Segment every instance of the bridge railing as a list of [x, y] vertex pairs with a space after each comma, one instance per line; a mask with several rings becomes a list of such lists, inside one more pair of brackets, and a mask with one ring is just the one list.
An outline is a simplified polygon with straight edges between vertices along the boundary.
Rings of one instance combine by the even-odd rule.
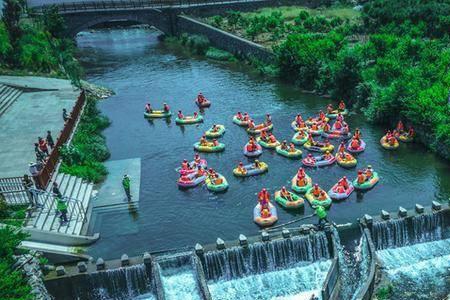
[[211, 4], [221, 4], [239, 2], [250, 2], [261, 1], [259, 0], [109, 0], [104, 0], [102, 1], [89, 1], [67, 2], [63, 2], [59, 4], [47, 5], [39, 6], [31, 8], [34, 13], [41, 13], [46, 8], [55, 5], [58, 9], [60, 13], [67, 13], [97, 10], [124, 9], [151, 8], [180, 7], [186, 7]]

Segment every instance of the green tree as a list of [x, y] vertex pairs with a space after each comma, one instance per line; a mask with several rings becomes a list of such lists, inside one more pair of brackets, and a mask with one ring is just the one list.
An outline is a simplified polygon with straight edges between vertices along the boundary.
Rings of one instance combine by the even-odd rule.
[[1, 65], [5, 64], [7, 59], [11, 52], [12, 48], [9, 38], [7, 30], [3, 22], [0, 21], [0, 65]]
[[58, 13], [58, 8], [56, 5], [54, 5], [45, 8], [42, 15], [41, 19], [45, 29], [50, 33], [53, 38], [58, 38], [62, 39], [67, 28], [65, 22], [64, 18]]
[[19, 24], [22, 11], [23, 4], [23, 0], [4, 0], [3, 13], [3, 21], [7, 30], [9, 35], [9, 39], [13, 48], [16, 48], [18, 42], [21, 37], [22, 32]]

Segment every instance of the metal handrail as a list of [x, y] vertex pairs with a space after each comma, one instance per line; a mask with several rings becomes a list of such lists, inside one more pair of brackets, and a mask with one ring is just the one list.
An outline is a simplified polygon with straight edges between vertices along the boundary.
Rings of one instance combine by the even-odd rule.
[[189, 7], [201, 5], [234, 3], [245, 2], [259, 2], [264, 0], [125, 0], [112, 0], [110, 1], [88, 1], [70, 2], [59, 4], [46, 5], [33, 7], [32, 10], [35, 12], [42, 13], [47, 8], [54, 6], [58, 7], [59, 13], [74, 12], [80, 12], [90, 10], [120, 9], [133, 8], [160, 8], [183, 7]]

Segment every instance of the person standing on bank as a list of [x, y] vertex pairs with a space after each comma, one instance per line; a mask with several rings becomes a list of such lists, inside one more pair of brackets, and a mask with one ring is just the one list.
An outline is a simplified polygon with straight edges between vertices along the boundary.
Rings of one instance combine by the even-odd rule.
[[322, 225], [322, 223], [328, 223], [327, 217], [327, 213], [324, 207], [320, 206], [317, 206], [315, 210], [315, 214], [316, 214], [319, 220], [318, 225], [320, 228]]
[[62, 116], [65, 123], [66, 121], [70, 119], [70, 115], [68, 114], [66, 109], [64, 107], [63, 109]]
[[54, 148], [54, 142], [53, 138], [51, 134], [51, 131], [47, 131], [46, 141], [48, 146], [53, 150]]
[[130, 178], [126, 173], [123, 177], [122, 182], [123, 187], [125, 191], [128, 201], [131, 201], [132, 196], [131, 198], [130, 186], [131, 182]]

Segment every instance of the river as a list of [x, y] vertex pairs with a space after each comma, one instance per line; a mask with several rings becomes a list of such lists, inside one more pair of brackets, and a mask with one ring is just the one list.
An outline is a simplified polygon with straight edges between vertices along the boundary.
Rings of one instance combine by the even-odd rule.
[[[196, 243], [214, 243], [217, 237], [235, 240], [240, 233], [251, 235], [257, 234], [259, 229], [253, 222], [252, 213], [258, 191], [265, 186], [272, 193], [283, 185], [287, 186], [300, 165], [299, 161], [287, 159], [265, 149], [260, 159], [269, 164], [269, 172], [262, 176], [242, 180], [232, 175], [232, 170], [239, 161], [248, 161], [241, 152], [248, 138], [246, 132], [231, 122], [232, 116], [238, 111], [247, 111], [258, 121], [262, 121], [266, 113], [272, 113], [275, 137], [290, 140], [293, 134], [290, 123], [298, 112], [305, 117], [315, 114], [331, 100], [304, 93], [294, 86], [263, 78], [241, 63], [225, 64], [187, 55], [183, 50], [168, 46], [158, 41], [156, 31], [148, 29], [118, 29], [82, 33], [77, 38], [80, 59], [86, 71], [87, 80], [113, 89], [117, 94], [99, 104], [100, 110], [112, 120], [111, 126], [104, 131], [111, 154], [111, 160], [140, 157], [142, 166], [141, 195], [138, 214], [121, 211], [93, 213], [93, 231], [101, 233], [101, 239], [89, 249], [89, 255], [116, 258], [123, 254], [136, 255], [148, 250], [152, 251], [192, 246]], [[444, 200], [450, 197], [450, 165], [418, 144], [402, 144], [398, 151], [390, 152], [381, 148], [378, 142], [385, 128], [369, 124], [360, 113], [352, 113], [347, 119], [352, 129], [359, 127], [367, 144], [366, 151], [358, 156], [358, 169], [371, 164], [381, 177], [379, 184], [372, 190], [364, 194], [353, 193], [346, 201], [332, 205], [328, 218], [337, 223], [353, 222], [365, 214], [379, 214], [380, 210], [396, 211], [400, 205], [410, 210], [417, 203], [429, 206], [432, 200]], [[178, 175], [175, 170], [183, 159], [192, 159], [194, 152], [192, 146], [213, 123], [224, 124], [228, 130], [222, 139], [227, 149], [221, 154], [203, 154], [209, 164], [228, 179], [230, 186], [225, 194], [212, 194], [202, 187], [185, 191], [177, 189], [176, 182]], [[193, 99], [200, 90], [214, 103], [205, 113], [205, 122], [198, 126], [179, 127], [172, 121], [157, 120], [150, 122], [143, 117], [144, 103], [151, 102], [155, 108], [168, 101], [174, 111], [180, 109], [187, 115], [196, 110]], [[310, 169], [306, 172], [322, 187], [327, 190], [342, 176], [354, 178], [357, 170], [347, 170], [335, 165], [321, 169]], [[309, 205], [305, 203], [305, 211], [294, 213], [278, 208], [279, 224], [313, 212]]]

